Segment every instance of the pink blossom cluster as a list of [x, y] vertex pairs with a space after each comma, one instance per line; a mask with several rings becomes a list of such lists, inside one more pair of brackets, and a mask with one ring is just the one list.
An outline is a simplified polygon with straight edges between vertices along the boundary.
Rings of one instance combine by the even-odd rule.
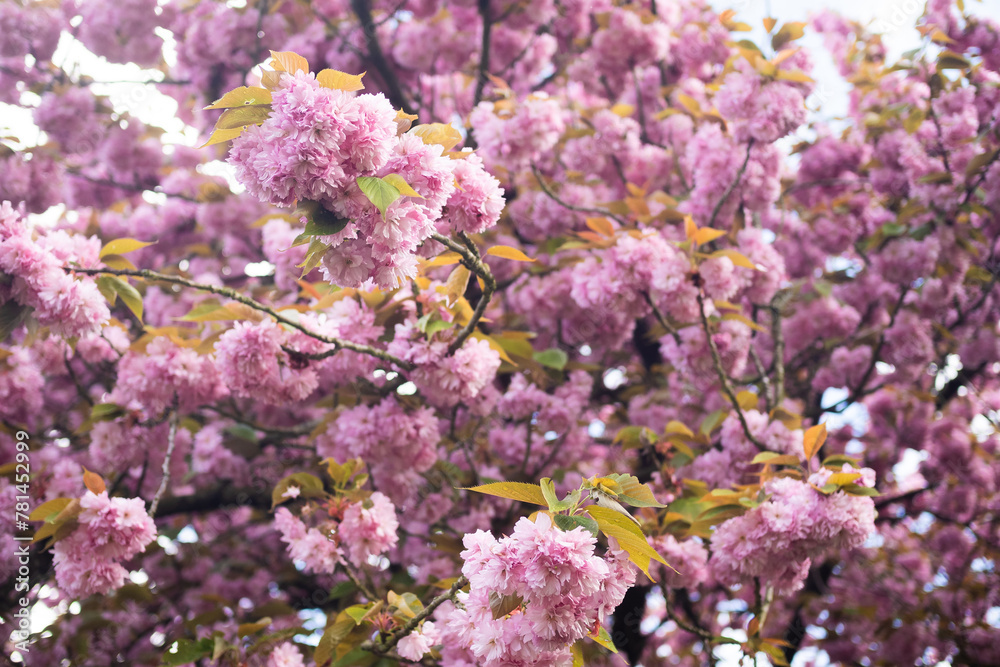
[[559, 102], [543, 94], [530, 97], [518, 102], [515, 111], [495, 111], [495, 105], [490, 102], [482, 102], [472, 112], [469, 117], [480, 150], [491, 165], [504, 165], [508, 170], [517, 171], [526, 168], [553, 148], [565, 129], [564, 112]]
[[620, 235], [616, 245], [599, 256], [589, 256], [575, 266], [572, 272], [572, 297], [581, 308], [607, 307], [611, 306], [635, 317], [648, 314], [650, 309], [646, 301], [647, 297], [672, 316], [682, 321], [694, 320], [697, 314], [696, 289], [690, 278], [691, 268], [689, 260], [660, 233], [650, 233], [642, 236]]
[[[370, 281], [382, 289], [391, 289], [417, 274], [417, 248], [440, 226], [448, 227], [453, 217], [456, 230], [482, 231], [496, 224], [502, 209], [502, 190], [476, 157], [454, 160], [444, 156], [441, 144], [428, 144], [412, 133], [397, 136], [396, 112], [383, 95], [354, 94], [321, 86], [312, 74], [283, 75], [281, 86], [273, 93], [272, 114], [261, 125], [249, 127], [232, 145], [229, 161], [236, 169], [237, 178], [260, 200], [287, 207], [298, 201], [314, 201], [348, 222], [340, 232], [322, 238], [329, 246], [320, 266], [327, 280], [341, 286], [358, 287]], [[359, 177], [382, 177], [392, 174], [400, 175], [419, 196], [402, 196], [391, 203], [383, 214], [366, 197], [355, 180]]]
[[73, 532], [56, 542], [53, 549], [56, 580], [61, 590], [71, 597], [82, 598], [95, 593], [106, 594], [123, 586], [128, 573], [121, 563], [144, 551], [156, 536], [155, 524], [147, 514], [142, 498], [110, 498], [105, 490], [97, 496], [89, 490], [79, 501], [81, 510], [77, 518], [79, 524]]
[[111, 317], [106, 302], [91, 278], [77, 280], [62, 268], [71, 261], [87, 267], [96, 265], [100, 245], [97, 239], [70, 235], [60, 231], [34, 240], [26, 223], [7, 200], [0, 207], [0, 271], [11, 279], [0, 285], [0, 301], [6, 302], [13, 301], [34, 310], [32, 314], [41, 325], [50, 327], [53, 332], [67, 337], [82, 336], [96, 332]]
[[160, 415], [176, 400], [182, 409], [189, 410], [204, 404], [213, 403], [229, 393], [222, 381], [216, 365], [210, 356], [201, 355], [191, 348], [182, 348], [165, 336], [160, 336], [150, 342], [143, 353], [128, 351], [119, 362], [117, 380], [109, 402], [142, 408], [152, 417]]
[[76, 36], [88, 49], [112, 62], [123, 63], [133, 62], [143, 67], [152, 67], [158, 65], [162, 58], [163, 39], [153, 31], [167, 22], [163, 9], [156, 0], [125, 0], [110, 5], [100, 0], [71, 0], [64, 3], [64, 9], [69, 17], [78, 13], [83, 17]]
[[397, 531], [399, 526], [394, 506], [387, 496], [377, 490], [366, 500], [349, 505], [338, 528], [341, 544], [346, 546], [351, 562], [359, 568], [369, 564], [371, 559], [380, 555], [391, 549], [397, 544], [398, 538]]
[[[711, 567], [713, 575], [723, 584], [734, 585], [747, 582], [756, 577], [774, 587], [778, 595], [788, 595], [801, 588], [813, 558], [833, 551], [861, 546], [875, 528], [875, 505], [870, 497], [852, 495], [840, 490], [826, 496], [812, 487], [825, 485], [833, 471], [822, 469], [804, 482], [790, 478], [776, 478], [765, 483], [764, 488], [769, 497], [762, 504], [743, 515], [729, 520], [716, 527], [711, 539]], [[874, 485], [874, 472], [860, 471], [863, 477], [857, 481], [867, 486]], [[854, 471], [845, 465], [845, 473]]]
[[770, 143], [794, 131], [806, 120], [805, 101], [801, 86], [782, 81], [765, 81], [752, 67], [748, 61], [740, 60], [740, 69], [727, 75], [715, 98], [720, 114], [729, 121], [733, 121], [733, 134], [738, 141], [753, 141]]
[[337, 565], [343, 563], [343, 553], [339, 545], [319, 529], [308, 527], [285, 507], [279, 507], [275, 513], [274, 526], [281, 534], [281, 540], [287, 544], [287, 552], [290, 558], [304, 564], [306, 570], [319, 574], [333, 574]]
[[231, 329], [225, 332], [215, 344], [215, 359], [220, 376], [232, 394], [256, 399], [266, 403], [278, 404], [304, 400], [317, 388], [318, 380], [315, 370], [306, 362], [302, 364], [294, 362], [284, 347], [292, 336], [272, 320], [266, 319], [259, 322], [239, 322]]
[[[468, 652], [474, 663], [489, 667], [508, 665], [560, 665], [570, 658], [569, 645], [595, 631], [620, 602], [636, 576], [624, 552], [611, 551], [604, 559], [594, 553], [596, 538], [581, 526], [569, 531], [559, 530], [547, 514], [539, 513], [535, 521], [523, 517], [516, 523], [512, 535], [497, 539], [482, 530], [464, 536], [463, 573], [470, 580], [470, 591], [457, 596], [461, 606], [451, 606], [439, 615], [444, 658], [450, 653]], [[523, 606], [495, 620], [491, 609], [491, 596], [520, 598]]]
[[437, 459], [437, 449], [440, 438], [438, 420], [432, 409], [426, 407], [409, 411], [392, 396], [373, 406], [359, 405], [342, 411], [316, 439], [317, 453], [321, 456], [344, 460], [359, 456], [369, 463], [375, 485], [386, 492], [393, 501], [402, 504], [416, 488], [421, 474], [429, 469]]
[[487, 386], [491, 384], [500, 366], [500, 354], [485, 340], [470, 337], [452, 354], [448, 354], [448, 340], [437, 339], [429, 340], [415, 325], [412, 320], [396, 325], [395, 337], [386, 350], [401, 359], [417, 366], [409, 375], [429, 404], [439, 407], [449, 407], [460, 403], [473, 404]]

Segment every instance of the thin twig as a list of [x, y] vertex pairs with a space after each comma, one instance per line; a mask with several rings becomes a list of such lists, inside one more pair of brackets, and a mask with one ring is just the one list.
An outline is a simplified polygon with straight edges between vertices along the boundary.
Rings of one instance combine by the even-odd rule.
[[752, 434], [742, 409], [722, 365], [721, 357], [716, 344], [711, 334], [704, 304], [704, 297], [699, 289], [697, 300], [702, 328], [707, 340], [715, 369], [723, 390], [736, 412], [746, 437], [754, 446], [761, 450], [765, 449], [761, 442]]
[[532, 164], [532, 171], [541, 189], [548, 197], [567, 210], [584, 213], [593, 213], [613, 219], [621, 225], [626, 227], [626, 223], [623, 219], [608, 211], [596, 208], [576, 206], [568, 203], [559, 198], [545, 183], [536, 165]]
[[463, 328], [449, 347], [448, 353], [451, 354], [460, 349], [469, 336], [474, 332], [497, 288], [497, 284], [491, 270], [473, 250], [438, 233], [433, 233], [432, 238], [461, 256], [463, 265], [482, 279], [484, 287], [483, 292], [469, 321]]
[[751, 154], [751, 150], [753, 145], [753, 138], [748, 143], [745, 158], [732, 183], [727, 188], [722, 195], [714, 208], [707, 226], [712, 228], [723, 206], [728, 198], [739, 183], [748, 165]]
[[396, 632], [383, 642], [379, 642], [370, 640], [363, 643], [360, 648], [380, 654], [384, 654], [393, 649], [400, 640], [412, 633], [423, 620], [427, 618], [444, 602], [454, 599], [460, 589], [469, 583], [467, 578], [463, 575], [454, 582], [448, 591], [435, 598]]
[[310, 330], [301, 324], [281, 314], [276, 310], [240, 293], [234, 289], [196, 282], [177, 276], [155, 272], [145, 269], [125, 269], [64, 267], [65, 271], [88, 275], [98, 275], [103, 274], [143, 278], [147, 280], [171, 283], [226, 297], [269, 315], [279, 322], [295, 329], [314, 339], [333, 346], [369, 355], [396, 365], [404, 370], [412, 370], [413, 365], [382, 350], [373, 347], [323, 335]]
[[168, 443], [162, 467], [162, 478], [158, 489], [153, 499], [148, 513], [151, 518], [154, 517], [161, 499], [165, 493], [169, 483], [170, 477], [170, 468], [176, 441], [176, 435], [179, 418], [178, 411], [178, 398], [175, 393], [174, 404], [171, 411], [170, 423], [168, 435]]

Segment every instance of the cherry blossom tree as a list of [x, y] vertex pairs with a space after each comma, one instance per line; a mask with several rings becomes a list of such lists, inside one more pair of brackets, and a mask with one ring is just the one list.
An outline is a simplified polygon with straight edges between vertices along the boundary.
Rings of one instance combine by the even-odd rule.
[[[0, 526], [0, 607], [5, 657], [24, 665], [149, 665], [539, 667], [546, 665], [1000, 665], [1000, 439], [1000, 27], [960, 1], [931, 0], [919, 21], [920, 47], [891, 61], [878, 35], [829, 11], [801, 24], [766, 18], [757, 42], [735, 11], [715, 11], [702, 1], [538, 0], [8, 0], [0, 5], [0, 103], [32, 120], [0, 139]], [[87, 52], [143, 73], [131, 90], [157, 107], [171, 97], [185, 135], [146, 123], [70, 55]], [[798, 43], [807, 32], [820, 36], [850, 88], [845, 118], [825, 122], [811, 54]]]

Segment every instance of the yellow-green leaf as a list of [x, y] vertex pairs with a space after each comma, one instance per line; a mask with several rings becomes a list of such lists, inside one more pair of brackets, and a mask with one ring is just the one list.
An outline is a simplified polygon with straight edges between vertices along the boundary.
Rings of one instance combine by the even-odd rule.
[[651, 580], [655, 581], [648, 571], [652, 560], [669, 565], [648, 543], [640, 528], [627, 518], [615, 510], [595, 505], [591, 505], [584, 509], [596, 520], [601, 531], [617, 540], [621, 548], [629, 554], [630, 561], [637, 565]]
[[760, 268], [750, 259], [738, 251], [731, 249], [723, 249], [711, 254], [710, 257], [727, 257], [737, 266], [754, 270], [760, 270]]
[[252, 125], [257, 125], [262, 123], [270, 116], [271, 110], [270, 105], [255, 105], [253, 106], [244, 106], [227, 109], [218, 119], [215, 126], [217, 130], [233, 130]]
[[109, 255], [122, 255], [154, 244], [157, 242], [143, 242], [130, 238], [122, 238], [113, 240], [104, 245], [100, 252], [99, 257], [102, 259]]
[[319, 84], [323, 87], [350, 92], [358, 91], [364, 89], [364, 85], [361, 79], [365, 76], [366, 72], [356, 75], [349, 74], [341, 71], [330, 69], [324, 69], [319, 72], [316, 77]]
[[789, 455], [784, 455], [773, 452], [759, 452], [750, 463], [755, 464], [780, 465], [787, 465], [794, 466], [799, 465], [800, 462], [797, 456]]
[[242, 132], [244, 128], [240, 127], [239, 128], [229, 129], [215, 129], [207, 142], [200, 147], [201, 148], [230, 141], [238, 137]]
[[473, 487], [464, 487], [463, 489], [523, 502], [536, 504], [544, 507], [548, 506], [541, 489], [538, 485], [519, 482], [502, 481]]
[[439, 144], [443, 146], [445, 151], [449, 151], [457, 145], [462, 142], [463, 138], [461, 133], [449, 124], [439, 123], [433, 123], [419, 125], [408, 132], [418, 136], [427, 144]]
[[423, 198], [424, 197], [411, 187], [401, 175], [397, 174], [390, 174], [383, 177], [383, 180], [393, 186], [404, 196]]
[[358, 177], [356, 181], [359, 187], [372, 204], [382, 213], [383, 217], [386, 215], [387, 208], [401, 196], [400, 190], [383, 178], [373, 177]]
[[33, 510], [29, 516], [29, 520], [34, 521], [46, 521], [56, 516], [66, 508], [73, 500], [69, 498], [55, 498], [40, 505]]
[[243, 106], [256, 105], [266, 105], [271, 104], [272, 100], [270, 91], [261, 87], [241, 86], [228, 92], [209, 106], [204, 107], [205, 110], [230, 108]]
[[744, 411], [756, 409], [759, 399], [758, 395], [748, 390], [742, 390], [736, 396], [739, 407]]
[[528, 257], [526, 254], [519, 250], [509, 246], [500, 245], [491, 247], [487, 250], [486, 254], [516, 261], [533, 262], [537, 260]]
[[294, 74], [299, 71], [309, 73], [309, 65], [307, 60], [303, 57], [291, 51], [279, 52], [269, 51], [272, 59], [271, 66], [276, 70]]

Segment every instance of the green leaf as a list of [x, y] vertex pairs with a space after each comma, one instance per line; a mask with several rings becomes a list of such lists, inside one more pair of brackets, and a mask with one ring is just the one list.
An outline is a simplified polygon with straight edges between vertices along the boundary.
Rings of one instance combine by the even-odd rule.
[[[328, 210], [318, 202], [312, 201], [301, 201], [293, 214], [296, 218], [307, 217], [306, 226], [301, 235], [308, 236], [326, 236], [336, 234], [343, 230], [350, 221], [346, 218], [338, 218], [333, 212]], [[300, 244], [294, 242], [292, 246]]]
[[555, 492], [554, 484], [550, 478], [544, 478], [540, 480], [540, 488], [550, 510], [554, 512], [559, 512], [568, 509], [578, 502], [580, 494], [578, 489], [569, 495], [563, 500], [559, 500]]
[[314, 660], [317, 666], [320, 667], [330, 661], [336, 648], [358, 624], [345, 611], [341, 611], [333, 622], [328, 625], [320, 639], [314, 654]]
[[665, 565], [669, 564], [649, 544], [640, 528], [627, 518], [614, 510], [596, 505], [586, 506], [586, 511], [595, 519], [600, 529], [604, 534], [617, 540], [621, 548], [629, 554], [630, 561], [639, 567], [651, 581], [656, 581], [649, 573], [650, 561], [655, 560]]
[[588, 635], [588, 637], [606, 649], [617, 654], [618, 651], [607, 630], [602, 626], [597, 634], [598, 635]]
[[272, 623], [272, 619], [269, 617], [265, 617], [255, 622], [240, 624], [237, 629], [237, 633], [239, 637], [243, 637], [252, 635], [268, 627]]
[[541, 490], [538, 485], [519, 482], [502, 481], [473, 487], [460, 487], [461, 490], [467, 490], [538, 505], [545, 507], [549, 506]]
[[875, 488], [853, 484], [847, 484], [839, 488], [846, 493], [851, 495], [876, 497], [882, 495]]
[[298, 472], [287, 476], [278, 482], [272, 492], [272, 509], [288, 499], [284, 497], [284, 493], [291, 487], [297, 487], [301, 490], [300, 497], [304, 497], [320, 495], [323, 493], [323, 483], [319, 478], [309, 473], [302, 472]]
[[556, 348], [551, 348], [533, 354], [533, 359], [541, 365], [560, 371], [564, 369], [568, 361], [568, 355], [563, 350]]
[[580, 515], [573, 515], [555, 514], [553, 517], [554, 522], [562, 531], [569, 531], [581, 526], [596, 536], [599, 529], [597, 522], [591, 517]]
[[209, 655], [213, 652], [215, 644], [214, 640], [210, 638], [204, 638], [197, 641], [186, 639], [180, 639], [171, 646], [176, 651], [163, 654], [163, 665], [166, 667], [177, 667], [185, 664], [194, 662]]
[[385, 217], [386, 213], [388, 207], [401, 196], [400, 190], [383, 179], [376, 177], [358, 177], [356, 180], [359, 187], [365, 195]]
[[[363, 662], [367, 663], [371, 663], [375, 658], [374, 654], [360, 648], [355, 648], [348, 652], [332, 664], [331, 667], [349, 667]], [[317, 662], [317, 665], [321, 664]]]
[[90, 418], [94, 420], [109, 420], [125, 414], [125, 409], [117, 404], [111, 403], [100, 403], [94, 405], [91, 410]]

